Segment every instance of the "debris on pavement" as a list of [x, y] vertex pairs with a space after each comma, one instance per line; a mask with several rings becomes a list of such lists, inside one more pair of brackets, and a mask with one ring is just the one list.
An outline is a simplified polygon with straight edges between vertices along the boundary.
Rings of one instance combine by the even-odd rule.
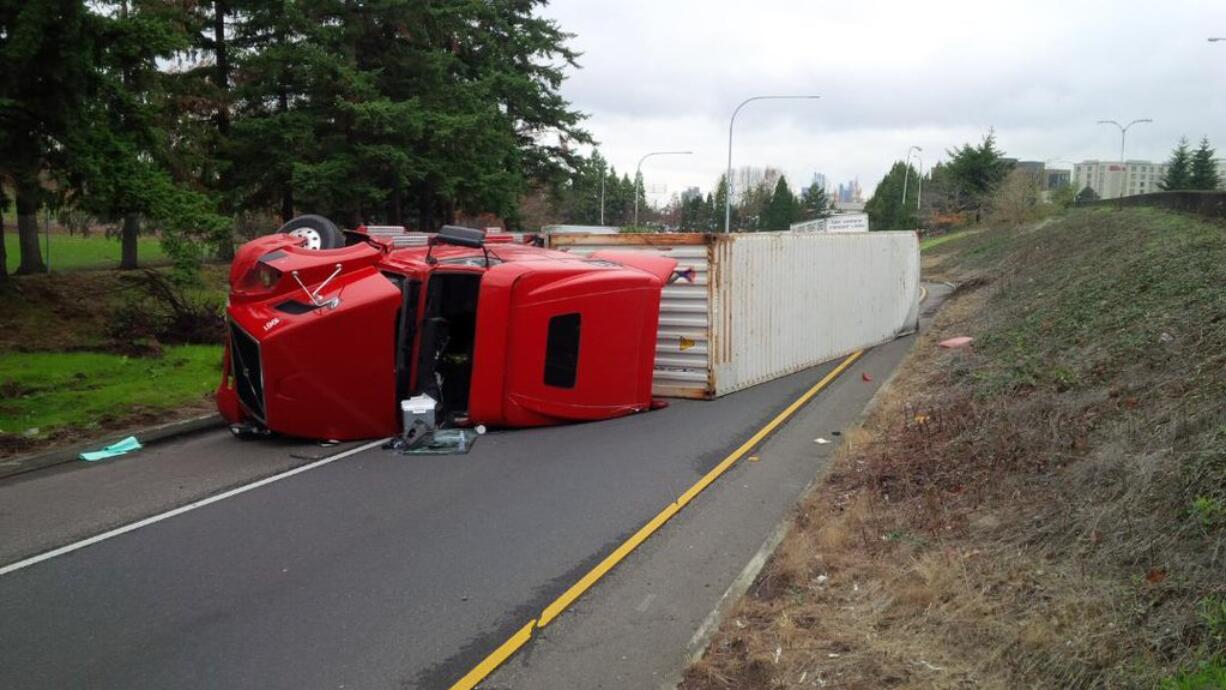
[[866, 382], [871, 382], [873, 379], [872, 375], [867, 372], [863, 372], [862, 375], [862, 380]]
[[815, 443], [820, 444], [826, 444], [830, 443], [830, 441], [824, 438], [819, 437], [815, 439]]
[[973, 342], [973, 337], [967, 336], [959, 336], [944, 340], [938, 343], [939, 347], [950, 349], [955, 349], [969, 346]]
[[424, 432], [411, 441], [403, 437], [397, 437], [384, 444], [383, 449], [393, 450], [403, 455], [462, 455], [467, 454], [476, 440], [481, 434], [474, 428], [446, 428]]
[[119, 456], [133, 451], [140, 450], [142, 446], [134, 435], [129, 437], [96, 451], [83, 452], [78, 456], [82, 461], [93, 462]]

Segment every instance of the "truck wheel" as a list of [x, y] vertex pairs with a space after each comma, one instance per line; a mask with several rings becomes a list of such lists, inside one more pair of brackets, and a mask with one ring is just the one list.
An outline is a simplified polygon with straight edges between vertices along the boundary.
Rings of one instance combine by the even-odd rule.
[[344, 235], [334, 223], [325, 217], [318, 215], [308, 214], [295, 217], [281, 226], [277, 231], [305, 240], [305, 248], [315, 250], [340, 248], [345, 245]]

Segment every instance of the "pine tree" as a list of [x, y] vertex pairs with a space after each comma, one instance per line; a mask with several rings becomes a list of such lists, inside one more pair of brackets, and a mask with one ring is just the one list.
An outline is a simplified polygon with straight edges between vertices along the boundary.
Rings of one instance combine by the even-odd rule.
[[776, 184], [772, 195], [760, 218], [758, 230], [773, 231], [787, 230], [795, 219], [797, 206], [797, 202], [788, 185], [785, 177], [780, 176]]
[[5, 243], [4, 230], [4, 216], [8, 209], [9, 202], [1, 185], [0, 188], [0, 287], [8, 282], [7, 257], [7, 251]]
[[1079, 204], [1098, 200], [1099, 196], [1091, 187], [1087, 186], [1078, 192], [1074, 198], [1075, 203]]
[[864, 206], [870, 220], [870, 227], [874, 230], [914, 229], [919, 226], [916, 214], [916, 200], [918, 196], [918, 185], [910, 184], [906, 186], [906, 200], [902, 198], [905, 178], [916, 179], [917, 172], [912, 166], [897, 160], [874, 190], [874, 194]]
[[1199, 147], [1191, 156], [1189, 188], [1199, 190], [1216, 190], [1221, 182], [1214, 159], [1216, 151], [1210, 147], [1210, 143], [1207, 137], [1202, 137]]
[[1167, 173], [1158, 186], [1165, 191], [1185, 190], [1192, 188], [1191, 161], [1191, 156], [1186, 138], [1181, 138], [1168, 163]]
[[1004, 158], [1003, 153], [996, 148], [994, 132], [990, 131], [977, 147], [966, 143], [962, 147], [946, 151], [951, 160], [945, 165], [944, 172], [961, 202], [962, 210], [973, 210], [978, 221], [981, 212], [987, 205], [994, 191], [1004, 180], [1013, 167], [1012, 163]]
[[814, 182], [802, 191], [799, 201], [800, 211], [803, 220], [809, 220], [831, 216], [830, 202], [824, 189]]
[[39, 2], [20, 0], [0, 0], [0, 177], [11, 179], [17, 218], [20, 260], [17, 274], [46, 272], [47, 268], [41, 256], [36, 213], [50, 197], [42, 181], [48, 177], [61, 175], [66, 167], [64, 142], [79, 126], [94, 83], [94, 18], [80, 0], [47, 0]]
[[739, 220], [736, 208], [728, 208], [728, 199], [727, 176], [725, 172], [719, 177], [713, 197], [716, 231], [725, 232], [733, 232], [739, 225]]
[[181, 192], [164, 167], [166, 140], [162, 112], [166, 102], [165, 75], [157, 64], [187, 46], [186, 16], [173, 5], [157, 0], [122, 0], [95, 4], [94, 26], [98, 45], [102, 46], [96, 70], [97, 90], [86, 109], [87, 122], [69, 134], [69, 156], [81, 206], [100, 218], [121, 223], [121, 269], [137, 269], [137, 240], [143, 219], [153, 216], [159, 221], [172, 222], [179, 202], [174, 197]]

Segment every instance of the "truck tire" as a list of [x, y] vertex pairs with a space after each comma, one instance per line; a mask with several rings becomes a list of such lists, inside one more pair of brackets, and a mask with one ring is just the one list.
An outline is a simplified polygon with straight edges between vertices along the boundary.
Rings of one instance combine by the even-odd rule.
[[305, 239], [305, 248], [316, 250], [340, 248], [345, 245], [344, 235], [334, 223], [325, 217], [313, 214], [306, 214], [294, 218], [279, 227], [278, 232]]

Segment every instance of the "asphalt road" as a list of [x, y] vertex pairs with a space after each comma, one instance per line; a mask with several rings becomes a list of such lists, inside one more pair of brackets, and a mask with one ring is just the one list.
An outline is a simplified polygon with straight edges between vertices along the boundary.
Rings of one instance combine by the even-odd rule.
[[[447, 687], [670, 501], [832, 367], [825, 365], [711, 402], [676, 401], [667, 409], [601, 423], [488, 434], [465, 456], [412, 458], [371, 450], [0, 577], [0, 687], [262, 687]], [[210, 434], [194, 441], [213, 455], [261, 454], [260, 448]], [[60, 479], [87, 495], [91, 470]], [[287, 448], [269, 444], [262, 452], [270, 458], [285, 458]], [[1, 513], [0, 532], [12, 527], [10, 513]], [[38, 539], [26, 533], [25, 552]]]

